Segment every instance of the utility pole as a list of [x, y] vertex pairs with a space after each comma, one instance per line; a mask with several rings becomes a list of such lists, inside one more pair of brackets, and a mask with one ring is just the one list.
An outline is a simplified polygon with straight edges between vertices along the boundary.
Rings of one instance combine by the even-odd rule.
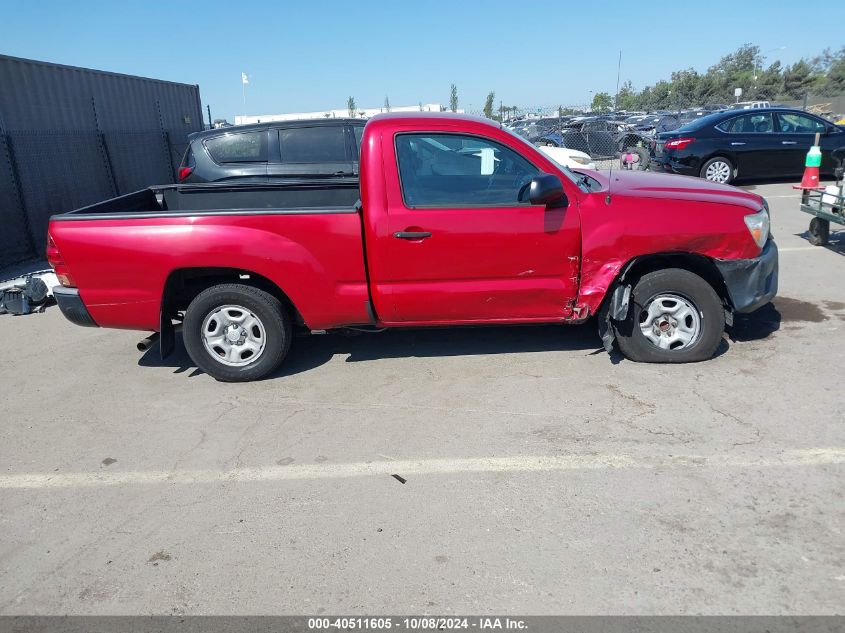
[[207, 104], [208, 121], [210, 130], [213, 127], [211, 113], [209, 104]]

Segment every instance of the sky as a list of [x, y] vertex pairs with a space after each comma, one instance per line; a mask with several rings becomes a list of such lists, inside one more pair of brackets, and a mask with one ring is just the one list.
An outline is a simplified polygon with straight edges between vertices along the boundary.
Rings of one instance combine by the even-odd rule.
[[[701, 72], [744, 43], [758, 44], [769, 62], [779, 59], [785, 64], [845, 45], [840, 2], [816, 0], [806, 12], [795, 0], [679, 2], [636, 1], [568, 2], [433, 0], [414, 2], [405, 0], [353, 2], [177, 1], [0, 0], [0, 53], [15, 56], [199, 85], [203, 106], [210, 105], [213, 118], [233, 119], [236, 114], [269, 114], [345, 108], [348, 96], [354, 96], [358, 107], [380, 107], [387, 95], [392, 106], [448, 102], [451, 83], [458, 86], [460, 107], [479, 111], [489, 91], [496, 92], [496, 102], [524, 107], [584, 105], [595, 91], [616, 92], [618, 54], [622, 51], [621, 81], [630, 80], [637, 89], [668, 77], [672, 71], [691, 67]], [[243, 105], [241, 72], [250, 75]]]

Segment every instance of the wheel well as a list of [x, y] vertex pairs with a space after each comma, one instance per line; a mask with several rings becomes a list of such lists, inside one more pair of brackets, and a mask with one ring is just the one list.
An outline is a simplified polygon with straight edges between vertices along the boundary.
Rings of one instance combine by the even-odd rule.
[[165, 282], [162, 299], [162, 312], [172, 318], [178, 318], [180, 312], [184, 312], [190, 303], [199, 293], [215, 285], [226, 283], [236, 283], [261, 289], [278, 299], [294, 323], [302, 324], [303, 320], [299, 312], [291, 300], [277, 284], [264, 276], [244, 269], [217, 267], [204, 267], [173, 270]]
[[635, 285], [639, 279], [650, 272], [670, 268], [677, 268], [686, 270], [699, 276], [709, 283], [726, 306], [730, 306], [731, 302], [727, 287], [721, 274], [711, 259], [705, 256], [691, 253], [660, 253], [635, 258], [623, 267], [622, 271], [606, 294], [607, 297], [611, 294], [610, 290], [620, 283]]

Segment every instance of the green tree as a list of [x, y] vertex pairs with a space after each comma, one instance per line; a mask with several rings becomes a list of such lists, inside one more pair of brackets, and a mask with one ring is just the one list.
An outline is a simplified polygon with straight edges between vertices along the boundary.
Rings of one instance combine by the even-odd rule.
[[591, 111], [602, 112], [609, 112], [613, 106], [613, 98], [606, 92], [599, 92], [594, 95], [591, 106]]
[[390, 98], [386, 95], [384, 99], [384, 104], [383, 108], [385, 112], [390, 112], [391, 110], [389, 99]]
[[349, 96], [347, 102], [348, 113], [350, 118], [354, 118], [356, 114], [356, 102], [354, 96]]
[[809, 63], [803, 59], [786, 68], [783, 75], [783, 93], [793, 99], [801, 99], [808, 93], [816, 81], [816, 77], [813, 75], [811, 67]]
[[818, 57], [813, 59], [812, 64], [813, 70], [818, 76], [815, 87], [820, 94], [828, 96], [835, 96], [845, 93], [845, 47], [836, 52], [832, 52], [828, 48]]
[[490, 119], [494, 119], [493, 112], [495, 96], [495, 92], [491, 91], [487, 95], [483, 111], [485, 117]]
[[839, 95], [845, 93], [845, 54], [843, 57], [833, 64], [830, 68], [827, 74], [824, 89], [825, 94], [832, 95]]
[[672, 96], [671, 100], [674, 107], [687, 107], [696, 105], [697, 100], [696, 95], [701, 78], [698, 72], [691, 68], [690, 69], [673, 72], [671, 76], [671, 86]]
[[772, 100], [782, 93], [783, 89], [783, 80], [781, 64], [779, 61], [775, 61], [766, 69], [761, 71], [757, 76], [756, 84], [752, 94], [752, 98], [763, 100]]
[[451, 84], [449, 104], [449, 109], [453, 112], [457, 112], [459, 103], [458, 98], [458, 92], [457, 88], [455, 84]]
[[671, 98], [671, 85], [668, 81], [661, 80], [656, 83], [652, 90], [652, 109], [670, 109], [673, 105]]
[[638, 96], [629, 79], [622, 86], [617, 94], [617, 109], [630, 111], [639, 109], [638, 102]]

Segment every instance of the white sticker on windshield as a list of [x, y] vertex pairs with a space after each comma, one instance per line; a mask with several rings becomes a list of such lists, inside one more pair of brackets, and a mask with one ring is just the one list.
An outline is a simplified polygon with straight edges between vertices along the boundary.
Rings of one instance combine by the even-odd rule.
[[481, 175], [492, 175], [494, 172], [494, 148], [483, 148], [480, 150], [481, 154]]

